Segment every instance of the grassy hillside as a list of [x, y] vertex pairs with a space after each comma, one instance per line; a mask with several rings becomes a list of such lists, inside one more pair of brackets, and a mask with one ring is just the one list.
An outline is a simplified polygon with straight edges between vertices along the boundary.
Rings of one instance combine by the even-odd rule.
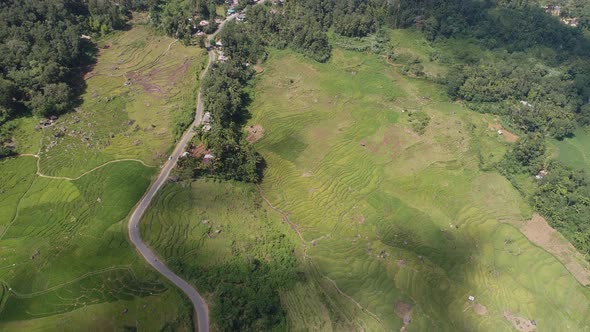
[[560, 141], [555, 140], [553, 143], [558, 149], [558, 159], [566, 165], [576, 169], [582, 169], [590, 174], [590, 131], [586, 129], [578, 129], [573, 138], [567, 138]]
[[[251, 185], [200, 180], [187, 185], [171, 184], [163, 190], [144, 220], [143, 233], [174, 268], [208, 293], [213, 312], [223, 306], [223, 294], [218, 293], [218, 284], [226, 280], [214, 271], [250, 257], [242, 253], [266, 253], [271, 266], [275, 261], [272, 248], [258, 246], [269, 234], [284, 233], [295, 246], [298, 276], [296, 282], [280, 289], [280, 299], [290, 330], [347, 330], [396, 331], [405, 326], [409, 330], [468, 330], [498, 331], [523, 330], [589, 329], [590, 291], [578, 283], [561, 261], [531, 242], [519, 231], [533, 215], [529, 205], [505, 178], [491, 170], [516, 138], [512, 135], [498, 135], [499, 118], [475, 113], [447, 99], [444, 88], [428, 81], [401, 75], [402, 60], [391, 63], [380, 57], [335, 48], [331, 61], [322, 65], [289, 51], [272, 51], [251, 92], [251, 118], [247, 124], [265, 133], [255, 145], [268, 164], [259, 194]], [[446, 69], [427, 60], [431, 51], [408, 32], [395, 31], [391, 43], [403, 48], [403, 53], [421, 58], [428, 76], [440, 75]], [[213, 318], [218, 327], [223, 326], [222, 315]]]
[[[75, 177], [92, 168], [112, 160], [124, 158], [135, 158], [154, 165], [164, 160], [169, 149], [174, 141], [190, 122], [193, 117], [198, 79], [197, 71], [202, 69], [206, 60], [204, 50], [196, 47], [185, 47], [179, 42], [169, 37], [159, 36], [147, 27], [139, 25], [129, 31], [117, 33], [96, 43], [99, 49], [97, 64], [85, 75], [87, 87], [82, 97], [82, 104], [72, 113], [62, 116], [55, 125], [43, 131], [39, 153], [42, 159], [41, 170], [46, 175]], [[33, 153], [29, 137], [34, 125], [24, 120], [19, 120], [24, 123], [16, 133], [18, 151]], [[36, 132], [34, 138], [39, 139]]]
[[183, 330], [191, 330], [191, 308], [180, 293], [144, 264], [129, 242], [127, 235], [127, 215], [144, 193], [158, 169], [155, 165], [164, 159], [175, 138], [175, 128], [182, 118], [192, 116], [198, 71], [202, 66], [204, 51], [194, 47], [185, 47], [142, 26], [136, 26], [128, 31], [114, 34], [98, 42], [100, 50], [97, 64], [86, 77], [87, 89], [78, 111], [63, 116], [52, 126], [42, 130], [34, 130], [37, 119], [23, 118], [16, 120], [15, 139], [18, 151], [26, 155], [0, 160], [0, 293], [0, 331], [41, 330], [45, 331], [114, 330], [136, 329], [152, 331], [168, 328]]
[[[558, 260], [530, 242], [515, 228], [531, 217], [531, 210], [509, 182], [496, 173], [480, 171], [481, 167], [501, 157], [508, 143], [492, 129], [495, 119], [470, 112], [459, 104], [449, 102], [440, 87], [426, 81], [399, 75], [396, 69], [377, 57], [336, 49], [331, 61], [324, 65], [313, 63], [290, 52], [273, 52], [256, 85], [251, 123], [262, 125], [266, 135], [257, 145], [269, 165], [261, 188], [271, 203], [286, 213], [301, 233], [307, 257], [318, 272], [319, 280], [331, 280], [352, 301], [356, 301], [372, 317], [358, 320], [365, 328], [396, 329], [402, 327], [401, 302], [412, 305], [410, 330], [439, 329], [510, 330], [519, 317], [535, 321], [539, 329], [553, 330], [565, 325], [581, 330], [587, 328], [590, 293], [575, 280]], [[418, 112], [428, 113], [430, 120], [423, 135], [416, 133], [412, 122]], [[466, 298], [475, 295], [474, 304]]]

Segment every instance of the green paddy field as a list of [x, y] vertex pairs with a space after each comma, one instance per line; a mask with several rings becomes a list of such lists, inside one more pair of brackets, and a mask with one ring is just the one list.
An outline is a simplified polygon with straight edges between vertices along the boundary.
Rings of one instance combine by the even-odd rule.
[[204, 65], [205, 53], [202, 49], [184, 46], [170, 38], [160, 37], [147, 27], [137, 24], [131, 30], [113, 34], [98, 41], [97, 63], [86, 76], [86, 91], [77, 110], [60, 118], [49, 128], [35, 130], [39, 119], [23, 118], [16, 120], [15, 139], [20, 156], [0, 160], [0, 318], [0, 331], [55, 331], [192, 330], [191, 305], [180, 293], [146, 265], [130, 245], [127, 234], [128, 214], [146, 190], [174, 142], [179, 125], [193, 114], [199, 72]]
[[[478, 114], [447, 98], [443, 87], [424, 79], [400, 75], [401, 63], [389, 62], [382, 57], [335, 48], [330, 62], [318, 64], [290, 51], [271, 51], [263, 72], [255, 78], [249, 125], [261, 125], [265, 134], [255, 145], [268, 163], [261, 187], [203, 179], [192, 183], [170, 184], [161, 193], [144, 219], [142, 234], [170, 262], [183, 262], [204, 273], [239, 259], [248, 260], [240, 253], [257, 247], [258, 239], [269, 233], [282, 233], [294, 247], [301, 278], [293, 285], [280, 290], [281, 303], [288, 321], [282, 326], [294, 331], [322, 330], [411, 331], [523, 331], [590, 330], [590, 290], [575, 279], [562, 262], [524, 236], [520, 231], [534, 213], [513, 185], [489, 166], [500, 160], [510, 144], [492, 128], [500, 121], [489, 115]], [[427, 59], [428, 46], [409, 33], [395, 31], [391, 41], [404, 52], [423, 58], [427, 77], [437, 76], [446, 69]], [[200, 289], [212, 289], [217, 281], [184, 273]], [[220, 305], [216, 297], [209, 297], [210, 308]], [[267, 248], [269, 265], [274, 262], [271, 249]]]

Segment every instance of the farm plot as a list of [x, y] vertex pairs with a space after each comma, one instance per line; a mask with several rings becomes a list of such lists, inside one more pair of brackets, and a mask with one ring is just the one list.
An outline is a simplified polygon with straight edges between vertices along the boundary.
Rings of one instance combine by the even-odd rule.
[[24, 156], [0, 161], [3, 187], [0, 193], [2, 220], [0, 235], [0, 277], [2, 288], [0, 304], [0, 330], [41, 330], [110, 330], [130, 326], [162, 326], [175, 323], [178, 328], [190, 327], [190, 308], [182, 305], [184, 299], [145, 266], [128, 243], [126, 232], [126, 215], [147, 187], [154, 170], [133, 161], [110, 164], [74, 181], [49, 179], [35, 176], [36, 158]]
[[128, 241], [126, 220], [129, 212], [143, 194], [177, 135], [193, 117], [198, 73], [203, 64], [204, 51], [196, 47], [186, 47], [170, 38], [158, 36], [146, 26], [134, 26], [131, 30], [114, 34], [98, 42], [98, 62], [85, 77], [87, 86], [80, 108], [43, 129], [34, 129], [39, 120], [24, 118], [15, 120], [15, 141], [21, 156], [0, 160], [0, 331], [40, 330], [122, 330], [126, 329], [155, 330], [167, 329], [190, 330], [192, 308], [180, 293], [144, 264]]
[[[541, 330], [551, 330], [566, 326], [578, 330], [589, 329], [590, 292], [579, 284], [556, 258], [529, 242], [515, 227], [530, 219], [532, 212], [510, 183], [498, 174], [480, 170], [501, 157], [509, 143], [489, 128], [490, 118], [469, 111], [459, 104], [448, 101], [441, 87], [424, 80], [405, 77], [381, 58], [336, 49], [330, 63], [318, 65], [288, 51], [274, 51], [257, 81], [250, 125], [260, 125], [265, 129], [264, 136], [256, 145], [268, 164], [261, 190], [271, 203], [286, 214], [302, 236], [309, 268], [318, 283], [329, 281], [339, 289], [337, 299], [346, 298], [363, 310], [356, 323], [367, 330], [397, 330], [403, 327], [419, 330], [511, 330], [523, 322]], [[427, 113], [429, 120], [423, 133], [417, 133], [411, 119], [419, 112]]]
[[40, 171], [45, 175], [75, 177], [92, 168], [112, 160], [125, 158], [139, 159], [148, 164], [156, 165], [164, 159], [173, 142], [190, 123], [194, 115], [198, 76], [205, 63], [205, 51], [197, 47], [186, 47], [174, 39], [157, 35], [147, 27], [139, 25], [126, 32], [117, 33], [98, 42], [98, 63], [85, 75], [86, 91], [82, 96], [82, 105], [74, 112], [63, 116], [52, 126], [43, 130], [42, 144], [39, 153], [42, 159]]

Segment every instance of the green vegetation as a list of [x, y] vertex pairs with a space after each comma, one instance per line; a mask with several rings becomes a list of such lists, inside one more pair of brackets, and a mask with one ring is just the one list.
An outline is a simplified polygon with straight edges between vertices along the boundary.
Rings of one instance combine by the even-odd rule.
[[185, 300], [144, 265], [127, 240], [126, 215], [146, 189], [154, 170], [143, 166], [137, 162], [122, 162], [108, 165], [74, 181], [50, 179], [36, 176], [36, 160], [30, 156], [1, 160], [0, 169], [2, 188], [0, 192], [0, 221], [0, 245], [3, 249], [0, 258], [2, 265], [0, 272], [3, 288], [0, 316], [0, 329], [10, 331], [38, 329], [55, 330], [102, 329], [108, 326], [115, 328], [150, 326], [162, 327], [169, 323], [180, 329], [190, 328], [190, 307], [181, 304]]
[[[186, 47], [170, 38], [154, 36], [154, 31], [148, 27], [138, 26], [129, 31], [117, 33], [98, 42], [101, 52], [97, 62], [92, 71], [86, 74], [87, 91], [82, 95], [82, 104], [76, 112], [61, 116], [57, 123], [43, 130], [42, 147], [40, 151], [42, 173], [47, 175], [76, 177], [89, 170], [112, 160], [125, 158], [140, 159], [151, 165], [156, 165], [165, 159], [169, 148], [193, 120], [197, 86], [197, 71], [203, 69], [205, 56], [202, 49]], [[20, 152], [22, 142], [16, 138], [16, 149]], [[33, 126], [21, 129], [27, 133], [32, 132]], [[21, 135], [19, 130], [14, 130], [15, 136]]]
[[31, 117], [13, 118], [6, 124], [12, 127], [10, 138], [18, 152], [31, 155], [0, 159], [0, 330], [12, 331], [33, 330], [100, 330], [107, 329], [192, 330], [192, 308], [179, 292], [146, 265], [127, 240], [127, 215], [146, 190], [158, 168], [154, 167], [166, 158], [167, 152], [176, 137], [188, 124], [179, 121], [194, 114], [196, 83], [199, 70], [203, 68], [204, 50], [196, 48], [187, 48], [170, 38], [156, 35], [148, 26], [134, 26], [128, 31], [114, 33], [98, 40], [97, 45], [100, 50], [96, 64], [86, 75], [86, 91], [76, 112], [61, 115], [56, 122], [42, 129], [36, 128], [40, 121]]
[[282, 308], [280, 294], [291, 288], [297, 279], [296, 263], [293, 234], [286, 224], [280, 224], [280, 215], [264, 208], [264, 203], [254, 185], [235, 182], [215, 182], [200, 179], [187, 187], [169, 183], [159, 194], [141, 224], [142, 237], [167, 260], [169, 266], [208, 293], [207, 299], [211, 309], [212, 320], [221, 331], [256, 331], [286, 328], [286, 317]]
[[[512, 226], [530, 218], [531, 210], [511, 184], [496, 173], [480, 171], [480, 162], [501, 158], [507, 147], [502, 138], [488, 127], [492, 119], [469, 111], [459, 104], [451, 102], [441, 92], [441, 87], [424, 80], [404, 77], [380, 58], [336, 49], [330, 62], [323, 65], [313, 63], [289, 52], [272, 52], [257, 83], [250, 124], [260, 124], [265, 130], [265, 136], [256, 146], [267, 162], [265, 178], [261, 185], [264, 195], [278, 208], [286, 213], [304, 238], [305, 259], [313, 268], [303, 264], [312, 284], [324, 286], [326, 280], [332, 280], [341, 292], [328, 296], [335, 301], [357, 301], [367, 316], [343, 306], [336, 309], [326, 305], [330, 300], [318, 301], [318, 306], [350, 317], [357, 325], [367, 329], [399, 328], [403, 324], [395, 311], [395, 302], [400, 301], [413, 305], [411, 328], [422, 330], [454, 330], [467, 328], [481, 330], [509, 330], [513, 327], [503, 314], [507, 310], [518, 316], [535, 320], [538, 328], [551, 330], [566, 323], [580, 330], [588, 323], [584, 314], [590, 306], [590, 295], [556, 259], [532, 244]], [[420, 110], [431, 118], [424, 135], [414, 135], [409, 117], [399, 116], [396, 124], [388, 121], [389, 113], [401, 114], [404, 109]], [[479, 316], [467, 298], [474, 294], [477, 303], [488, 308]], [[303, 312], [308, 303], [293, 301], [288, 313]], [[307, 329], [314, 317], [301, 322], [289, 320], [294, 329]], [[300, 146], [286, 156], [293, 141]], [[285, 297], [295, 296], [295, 291], [289, 291]], [[321, 321], [322, 310], [318, 310], [317, 319]], [[546, 280], [559, 280], [559, 286]], [[313, 286], [305, 292], [315, 292]]]

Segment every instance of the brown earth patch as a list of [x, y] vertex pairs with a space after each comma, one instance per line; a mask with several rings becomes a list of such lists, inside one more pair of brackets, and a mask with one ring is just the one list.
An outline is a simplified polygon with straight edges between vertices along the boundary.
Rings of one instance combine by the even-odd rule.
[[207, 154], [211, 152], [211, 151], [206, 149], [205, 145], [204, 145], [201, 143], [196, 146], [195, 146], [191, 144], [189, 148], [189, 155], [190, 155], [195, 158], [201, 158]]
[[584, 286], [590, 285], [590, 271], [587, 266], [584, 266], [574, 257], [579, 254], [572, 244], [560, 236], [558, 232], [549, 225], [543, 217], [535, 213], [532, 219], [521, 227], [521, 231], [530, 241], [543, 248], [556, 257], [559, 261], [563, 263], [570, 273]]
[[399, 268], [400, 267], [401, 268], [406, 267], [407, 264], [405, 260], [403, 259], [399, 259], [401, 260], [397, 260], [397, 264]]
[[517, 141], [519, 137], [503, 128], [500, 124], [496, 123], [495, 124], [491, 123], [489, 125], [488, 123], [488, 128], [492, 129], [497, 132], [498, 130], [502, 130], [502, 135], [505, 141], [511, 143], [513, 143]]
[[185, 59], [181, 65], [173, 71], [171, 73], [169, 76], [169, 79], [171, 83], [175, 83], [181, 79], [185, 74], [189, 67], [190, 63], [189, 59]]
[[142, 87], [145, 92], [152, 93], [163, 93], [161, 87], [156, 84], [150, 83], [149, 79], [158, 73], [152, 70], [149, 74], [144, 76], [140, 73], [134, 72], [130, 72], [125, 75], [134, 85], [138, 85]]
[[398, 317], [402, 318], [404, 326], [403, 328], [401, 329], [405, 331], [405, 326], [410, 324], [411, 320], [412, 305], [405, 303], [401, 301], [397, 301], [395, 304], [394, 308], [395, 312]]
[[360, 224], [364, 224], [365, 220], [365, 218], [362, 214], [358, 214], [353, 217], [353, 220]]
[[510, 311], [506, 310], [503, 313], [504, 318], [510, 322], [512, 323], [513, 327], [519, 331], [526, 332], [531, 332], [535, 330], [536, 329], [536, 325], [530, 320], [522, 317], [514, 316]]
[[303, 177], [310, 177], [314, 175], [310, 172], [306, 172], [301, 175]]
[[92, 77], [94, 77], [97, 73], [94, 71], [89, 71], [91, 72], [86, 72], [83, 77], [83, 80], [87, 80], [91, 78]]
[[264, 69], [259, 65], [254, 65], [253, 67], [256, 73], [256, 74], [260, 74], [264, 72]]
[[484, 305], [477, 303], [473, 306], [473, 308], [474, 312], [479, 315], [482, 316], [486, 315], [487, 313], [487, 309]]
[[263, 137], [264, 133], [264, 128], [260, 125], [255, 125], [247, 127], [248, 135], [246, 139], [248, 142], [253, 143], [259, 140]]

